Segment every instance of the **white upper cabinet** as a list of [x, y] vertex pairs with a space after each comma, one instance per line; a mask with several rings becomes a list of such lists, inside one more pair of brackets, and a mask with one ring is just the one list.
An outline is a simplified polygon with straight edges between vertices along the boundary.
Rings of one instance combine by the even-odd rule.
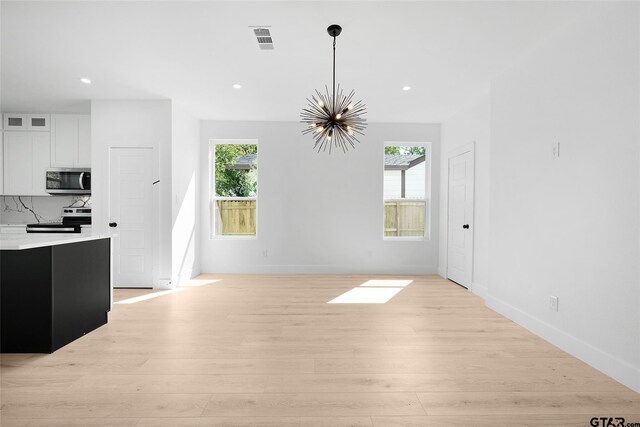
[[4, 129], [9, 131], [13, 130], [44, 131], [50, 131], [50, 114], [23, 114], [5, 113], [3, 121]]
[[29, 141], [33, 148], [32, 171], [32, 178], [33, 182], [32, 187], [32, 195], [49, 195], [46, 191], [46, 172], [50, 167], [50, 132], [28, 132]]
[[0, 143], [0, 164], [3, 168], [0, 172], [0, 194], [9, 195], [49, 195], [46, 191], [46, 170], [52, 167], [59, 168], [91, 168], [91, 127], [89, 115], [69, 114], [22, 114], [4, 113], [1, 120], [3, 134]]
[[32, 146], [29, 142], [27, 132], [4, 132], [4, 139], [4, 194], [11, 195], [27, 195], [32, 191], [33, 183], [32, 168], [30, 167], [32, 159]]
[[91, 167], [90, 115], [69, 115], [65, 114], [63, 115], [51, 115], [51, 166], [62, 168]]
[[27, 130], [32, 131], [50, 131], [50, 115], [46, 114], [27, 114]]
[[27, 114], [19, 114], [5, 113], [3, 122], [5, 131], [12, 130], [27, 130]]
[[89, 115], [84, 115], [78, 117], [78, 146], [76, 163], [77, 167], [82, 167], [91, 168], [91, 119]]
[[77, 143], [78, 135], [78, 121], [76, 116], [64, 115], [51, 115], [51, 167], [73, 167], [75, 158], [75, 147]]
[[2, 166], [2, 171], [0, 174], [0, 195], [4, 195], [4, 138], [0, 137], [0, 166]]
[[4, 195], [47, 195], [46, 190], [46, 171], [50, 165], [50, 134], [46, 132], [4, 132], [3, 139], [3, 165]]

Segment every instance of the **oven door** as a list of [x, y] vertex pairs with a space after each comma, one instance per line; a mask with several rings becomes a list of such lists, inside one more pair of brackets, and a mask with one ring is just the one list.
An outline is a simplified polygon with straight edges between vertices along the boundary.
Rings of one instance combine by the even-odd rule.
[[91, 194], [91, 169], [51, 169], [46, 172], [46, 192], [50, 194]]

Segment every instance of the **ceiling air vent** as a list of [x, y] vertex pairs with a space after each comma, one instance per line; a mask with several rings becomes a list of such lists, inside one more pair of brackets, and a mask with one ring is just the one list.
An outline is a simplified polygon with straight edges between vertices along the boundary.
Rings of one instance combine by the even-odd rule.
[[269, 28], [265, 27], [249, 27], [251, 28], [261, 50], [274, 50], [273, 40]]

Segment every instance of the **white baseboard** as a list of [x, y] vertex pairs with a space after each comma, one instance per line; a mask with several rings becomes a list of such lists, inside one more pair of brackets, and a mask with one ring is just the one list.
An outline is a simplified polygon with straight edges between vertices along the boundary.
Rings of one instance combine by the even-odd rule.
[[476, 282], [473, 282], [470, 290], [476, 295], [486, 300], [486, 298], [488, 294], [488, 289], [487, 287]]
[[486, 306], [524, 327], [530, 331], [570, 354], [602, 372], [635, 391], [640, 393], [640, 369], [608, 353], [572, 336], [565, 332], [487, 293], [485, 297]]
[[173, 289], [175, 285], [175, 283], [172, 279], [164, 278], [163, 279], [159, 279], [157, 283], [153, 286], [153, 290], [154, 289], [166, 290]]
[[198, 266], [197, 268], [185, 270], [181, 271], [179, 275], [178, 276], [173, 278], [173, 282], [172, 284], [173, 288], [178, 287], [181, 283], [186, 282], [201, 274], [200, 268]]
[[437, 274], [437, 266], [433, 265], [427, 265], [379, 266], [366, 265], [229, 265], [225, 266], [215, 265], [203, 265], [201, 269], [205, 273], [234, 274], [339, 274], [369, 274], [392, 275], [426, 275]]

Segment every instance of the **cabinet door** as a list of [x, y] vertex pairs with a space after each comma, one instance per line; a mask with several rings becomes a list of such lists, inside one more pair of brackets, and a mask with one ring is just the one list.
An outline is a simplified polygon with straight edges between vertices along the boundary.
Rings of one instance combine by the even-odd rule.
[[68, 115], [52, 115], [50, 123], [51, 127], [51, 167], [74, 167], [74, 162], [76, 157], [76, 153], [78, 130], [77, 117]]
[[10, 195], [27, 195], [31, 193], [33, 187], [32, 146], [29, 140], [27, 132], [4, 132], [4, 186], [5, 194]]
[[90, 116], [86, 115], [87, 116], [78, 116], [78, 131], [77, 156], [75, 166], [78, 167], [91, 168], [91, 123]]
[[27, 114], [20, 114], [4, 113], [4, 130], [27, 130]]
[[4, 164], [4, 143], [2, 135], [0, 135], [0, 166], [2, 166], [2, 170], [0, 173], [0, 195], [4, 195]]
[[49, 132], [29, 132], [28, 135], [33, 150], [32, 165], [32, 185], [31, 195], [49, 195], [46, 192], [46, 172], [50, 167], [50, 136]]
[[50, 115], [46, 114], [28, 114], [27, 117], [27, 130], [32, 131], [50, 131]]

